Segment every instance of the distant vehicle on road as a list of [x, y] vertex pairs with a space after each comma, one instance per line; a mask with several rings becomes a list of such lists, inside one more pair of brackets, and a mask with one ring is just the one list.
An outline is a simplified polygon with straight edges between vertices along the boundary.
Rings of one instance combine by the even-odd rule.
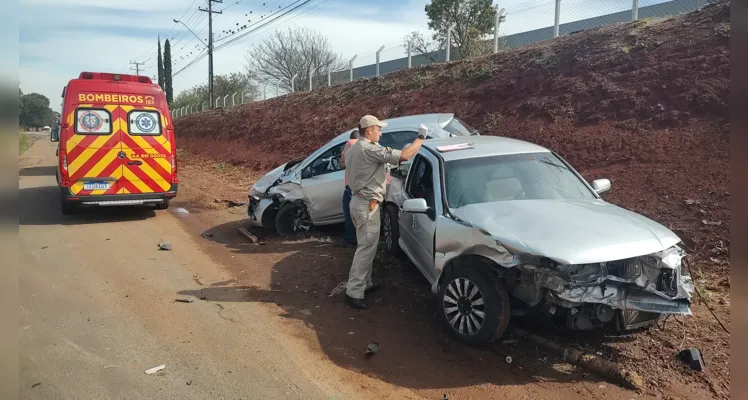
[[641, 215], [606, 202], [600, 196], [612, 187], [608, 179], [598, 179], [589, 184], [563, 159], [548, 149], [526, 142], [500, 137], [481, 136], [425, 141], [419, 153], [409, 162], [394, 169], [383, 207], [383, 248], [392, 255], [405, 254], [431, 283], [433, 292], [438, 293], [439, 317], [450, 333], [461, 341], [470, 344], [487, 344], [504, 334], [511, 312], [547, 314], [574, 330], [596, 329], [612, 323], [621, 332], [650, 324], [663, 314], [690, 315], [690, 296], [695, 287], [682, 261], [685, 256], [681, 240], [669, 229]]
[[158, 209], [168, 209], [170, 200], [176, 196], [178, 185], [174, 128], [164, 92], [146, 76], [92, 72], [82, 72], [78, 78], [70, 80], [62, 92], [63, 104], [60, 125], [51, 131], [51, 140], [58, 143], [58, 158], [57, 181], [60, 188], [61, 209], [63, 214], [73, 214], [79, 206], [115, 206], [153, 204]]
[[[340, 134], [307, 157], [290, 161], [269, 172], [255, 183], [249, 190], [248, 216], [253, 225], [277, 230], [278, 234], [285, 235], [307, 231], [314, 225], [319, 226], [345, 222], [341, 200], [345, 188], [344, 181], [344, 173], [339, 164], [341, 153], [345, 144], [355, 127]], [[396, 149], [401, 149], [417, 137], [419, 124], [424, 123], [429, 129], [429, 139], [461, 136], [480, 135], [477, 131], [450, 113], [405, 116], [383, 120], [389, 124], [383, 130], [379, 144]]]

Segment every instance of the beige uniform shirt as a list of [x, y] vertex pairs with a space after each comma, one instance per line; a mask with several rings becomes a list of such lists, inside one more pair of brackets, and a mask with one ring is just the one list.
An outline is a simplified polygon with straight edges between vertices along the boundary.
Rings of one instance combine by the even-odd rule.
[[358, 195], [366, 200], [376, 200], [381, 203], [383, 201], [386, 188], [386, 178], [385, 163], [399, 165], [401, 151], [393, 149], [376, 144], [366, 138], [361, 137], [358, 142], [349, 148], [345, 154], [345, 160], [346, 170], [349, 175], [349, 185], [354, 196]]

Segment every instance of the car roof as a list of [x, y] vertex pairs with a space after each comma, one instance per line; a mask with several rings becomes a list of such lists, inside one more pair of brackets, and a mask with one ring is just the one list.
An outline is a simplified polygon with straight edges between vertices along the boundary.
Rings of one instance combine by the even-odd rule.
[[[422, 146], [438, 154], [446, 161], [462, 159], [515, 154], [550, 152], [550, 150], [538, 145], [524, 141], [505, 137], [495, 136], [483, 136], [468, 136], [445, 138], [431, 139], [424, 141]], [[440, 152], [437, 147], [460, 144], [472, 144], [473, 148], [459, 150]]]
[[[408, 129], [417, 130], [418, 126], [422, 123], [427, 126], [430, 130], [435, 131], [435, 130], [442, 131], [441, 126], [446, 124], [454, 118], [454, 113], [431, 113], [429, 114], [421, 114], [404, 116], [381, 120], [389, 124], [381, 131], [386, 132], [402, 129]], [[347, 139], [352, 131], [358, 128], [354, 127], [338, 135], [332, 141], [338, 141], [341, 139]]]
[[422, 123], [426, 125], [438, 126], [442, 123], [448, 123], [455, 115], [451, 113], [433, 113], [431, 114], [421, 114], [398, 117], [382, 120], [388, 124], [383, 130], [389, 130], [407, 128], [417, 128]]

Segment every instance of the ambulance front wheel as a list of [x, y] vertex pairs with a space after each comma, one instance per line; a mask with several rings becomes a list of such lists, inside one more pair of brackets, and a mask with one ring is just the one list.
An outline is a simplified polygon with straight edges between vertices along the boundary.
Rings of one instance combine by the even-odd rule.
[[163, 202], [156, 204], [156, 207], [154, 207], [158, 210], [165, 210], [169, 208], [170, 199], [164, 197]]

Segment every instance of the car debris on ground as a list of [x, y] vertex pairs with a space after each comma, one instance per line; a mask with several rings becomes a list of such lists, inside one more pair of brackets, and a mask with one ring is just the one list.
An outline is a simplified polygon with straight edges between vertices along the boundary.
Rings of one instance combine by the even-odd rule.
[[692, 369], [696, 371], [701, 371], [705, 368], [705, 364], [700, 351], [698, 348], [689, 348], [682, 351], [678, 353], [678, 357], [682, 362], [686, 364]]
[[166, 365], [164, 363], [163, 365], [157, 366], [149, 369], [144, 372], [149, 375], [154, 374], [164, 369], [165, 369]]
[[239, 233], [246, 238], [251, 242], [254, 244], [258, 244], [259, 240], [257, 236], [251, 233], [246, 229], [243, 227], [239, 227], [238, 230]]
[[374, 341], [373, 341], [367, 345], [367, 349], [365, 354], [368, 358], [369, 357], [376, 354], [380, 352], [381, 348], [381, 347], [378, 342]]

